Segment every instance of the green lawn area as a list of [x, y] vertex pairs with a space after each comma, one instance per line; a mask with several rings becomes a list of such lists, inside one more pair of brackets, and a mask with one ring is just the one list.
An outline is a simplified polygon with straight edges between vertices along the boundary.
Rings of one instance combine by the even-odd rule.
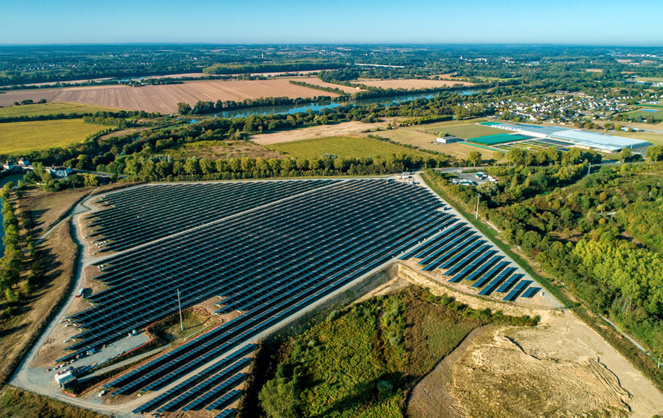
[[465, 139], [471, 139], [479, 137], [500, 134], [504, 134], [506, 130], [493, 128], [487, 126], [474, 124], [466, 124], [464, 125], [453, 125], [440, 127], [439, 131]]
[[[663, 121], [663, 110], [656, 112], [649, 112], [642, 110], [634, 110], [624, 114], [630, 117], [633, 118], [639, 117], [645, 119], [652, 115], [655, 121]], [[656, 106], [652, 106], [653, 109], [658, 109]], [[642, 109], [648, 109], [648, 107], [642, 107]]]
[[15, 106], [0, 108], [0, 118], [23, 116], [28, 116], [30, 117], [43, 115], [66, 114], [76, 113], [80, 114], [85, 113], [94, 113], [100, 111], [109, 111], [116, 112], [119, 110], [97, 106], [73, 103], [46, 103], [44, 104], [38, 104]]
[[[648, 141], [655, 145], [663, 145], [663, 134], [659, 134], [651, 132], [631, 132], [617, 131], [609, 135], [618, 136], [632, 138], [636, 139], [640, 139]], [[653, 125], [653, 129], [662, 130], [663, 132], [663, 126], [657, 128], [657, 125]]]
[[484, 136], [474, 138], [470, 139], [474, 142], [480, 143], [486, 145], [492, 145], [511, 142], [528, 139], [529, 137], [517, 134], [503, 133], [503, 130], [502, 133]]
[[356, 136], [338, 136], [334, 137], [319, 138], [269, 145], [268, 148], [295, 158], [313, 159], [318, 158], [325, 154], [335, 155], [344, 158], [380, 157], [384, 158], [399, 154], [418, 156], [427, 155], [415, 150], [384, 142], [364, 137]]
[[80, 119], [69, 119], [67, 120], [62, 120], [4, 123], [0, 124], [0, 154], [6, 155], [11, 154], [15, 155], [31, 151], [45, 149], [53, 147], [63, 147], [69, 144], [83, 141], [87, 137], [98, 132], [108, 129], [108, 127], [94, 124], [86, 124]]

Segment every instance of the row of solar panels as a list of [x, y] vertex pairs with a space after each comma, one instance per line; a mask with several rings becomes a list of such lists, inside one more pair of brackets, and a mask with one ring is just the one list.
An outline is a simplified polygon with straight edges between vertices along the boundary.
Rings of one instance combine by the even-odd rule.
[[502, 300], [513, 301], [522, 293], [522, 297], [530, 298], [536, 295], [541, 289], [537, 287], [526, 288], [534, 282], [527, 280], [519, 281], [525, 275], [516, 273], [517, 268], [509, 267], [511, 263], [507, 261], [490, 245], [483, 245], [487, 242], [480, 239], [479, 235], [466, 224], [456, 224], [399, 258], [404, 259], [419, 258], [424, 271], [431, 271], [438, 268], [446, 270], [445, 275], [450, 276], [450, 283], [458, 283], [464, 279], [470, 282], [474, 281], [471, 287], [481, 289], [478, 295], [487, 296], [494, 292], [501, 293], [509, 292]]
[[100, 200], [104, 206], [104, 210], [95, 212], [88, 217], [90, 221], [87, 226], [93, 229], [88, 235], [93, 241], [107, 241], [100, 251], [121, 251], [228, 216], [315, 189], [337, 183], [337, 180], [305, 180], [303, 181], [249, 182], [173, 185], [152, 185], [129, 189], [104, 196]]
[[[291, 285], [300, 283], [291, 280], [312, 277], [323, 278], [348, 264], [357, 269], [357, 260], [370, 259], [373, 245], [409, 246], [408, 238], [401, 240], [394, 239], [403, 236], [416, 240], [441, 222], [441, 218], [448, 216], [434, 210], [440, 205], [434, 200], [420, 200], [415, 192], [404, 194], [410, 197], [405, 199], [389, 195], [390, 204], [377, 205], [369, 198], [360, 201], [353, 209], [334, 216], [335, 195], [327, 188], [317, 205], [327, 210], [317, 218], [304, 216], [292, 227], [283, 223], [278, 217], [290, 203], [270, 207], [261, 214], [264, 223], [251, 222], [253, 229], [245, 241], [257, 242], [247, 248], [237, 245], [237, 235], [224, 223], [208, 227], [210, 234], [224, 234], [227, 242], [225, 253], [229, 260], [218, 257], [219, 249], [205, 244], [205, 231], [184, 235], [106, 261], [110, 266], [99, 279], [103, 281], [108, 277], [117, 278], [115, 287], [100, 293], [105, 297], [100, 300], [90, 298], [99, 305], [70, 317], [78, 325], [89, 329], [78, 336], [83, 339], [69, 348], [84, 351], [175, 311], [177, 305], [175, 288], [182, 288], [182, 306], [191, 306], [216, 295], [223, 294], [243, 300], [261, 290], [257, 280], [277, 279], [281, 277]], [[362, 197], [365, 191], [381, 196], [375, 189], [377, 182], [369, 182], [354, 197]], [[340, 233], [332, 234], [329, 225], [335, 222], [342, 226]], [[248, 223], [238, 216], [237, 227], [246, 230]], [[190, 252], [182, 255], [178, 243], [185, 242]], [[202, 246], [207, 255], [193, 249], [192, 245]], [[317, 235], [313, 233], [316, 229], [311, 223], [322, 223]], [[270, 296], [278, 296], [278, 289], [273, 287]], [[286, 251], [289, 241], [294, 246], [291, 252]], [[268, 234], [280, 228], [281, 234]], [[297, 204], [291, 211], [300, 212]], [[252, 280], [247, 283], [246, 276], [252, 276]], [[304, 245], [307, 236], [309, 246]]]

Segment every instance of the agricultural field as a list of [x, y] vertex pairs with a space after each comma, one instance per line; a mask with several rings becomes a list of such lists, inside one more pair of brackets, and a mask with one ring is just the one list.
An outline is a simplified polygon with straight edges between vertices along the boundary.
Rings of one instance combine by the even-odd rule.
[[268, 159], [275, 158], [285, 158], [282, 154], [268, 149], [262, 146], [249, 141], [198, 141], [200, 142], [188, 143], [172, 149], [163, 150], [165, 154], [170, 155], [174, 158], [187, 158], [192, 157], [212, 159], [212, 160], [232, 158], [240, 158], [244, 157]]
[[467, 159], [471, 151], [479, 151], [482, 155], [482, 159], [487, 160], [493, 158], [493, 151], [488, 149], [481, 148], [462, 143], [439, 144], [435, 142], [438, 135], [421, 131], [411, 127], [405, 127], [392, 130], [378, 132], [377, 134], [384, 138], [400, 143], [414, 146], [419, 148], [437, 151], [459, 159]]
[[0, 118], [27, 116], [30, 117], [46, 115], [69, 114], [76, 113], [80, 114], [87, 113], [93, 113], [103, 111], [117, 111], [117, 109], [74, 103], [46, 103], [44, 104], [38, 104], [15, 106], [0, 108]]
[[325, 154], [335, 155], [344, 158], [359, 158], [371, 156], [385, 158], [396, 154], [415, 155], [419, 156], [426, 155], [414, 150], [402, 147], [377, 140], [359, 136], [333, 136], [335, 137], [320, 138], [284, 143], [270, 145], [268, 148], [295, 158], [313, 159], [318, 158]]
[[101, 125], [83, 123], [82, 119], [68, 119], [66, 120], [38, 121], [3, 123], [0, 127], [0, 154], [9, 155], [18, 155], [29, 151], [40, 150], [55, 147], [63, 147], [73, 143], [81, 142], [89, 136], [109, 128]]
[[334, 94], [291, 84], [285, 79], [274, 79], [272, 80], [212, 80], [188, 81], [182, 84], [160, 85], [151, 85], [139, 87], [130, 87], [122, 85], [108, 85], [104, 86], [55, 88], [26, 91], [8, 91], [0, 94], [0, 106], [12, 106], [14, 102], [30, 99], [37, 101], [41, 99], [58, 103], [67, 102], [129, 110], [141, 110], [166, 114], [177, 112], [177, 102], [186, 102], [193, 106], [197, 101], [239, 101], [267, 97], [311, 98], [317, 96], [339, 96]]
[[371, 87], [376, 87], [386, 89], [390, 88], [395, 89], [399, 89], [397, 88], [412, 90], [445, 87], [452, 87], [456, 85], [471, 86], [474, 84], [468, 82], [452, 80], [415, 79], [376, 80], [374, 79], [360, 79], [352, 82], [355, 84], [362, 84]]
[[355, 93], [362, 90], [358, 88], [334, 84], [325, 82], [316, 77], [304, 77], [306, 78], [298, 77], [290, 78], [290, 80], [302, 82], [318, 86], [332, 88], [336, 88], [350, 94]]

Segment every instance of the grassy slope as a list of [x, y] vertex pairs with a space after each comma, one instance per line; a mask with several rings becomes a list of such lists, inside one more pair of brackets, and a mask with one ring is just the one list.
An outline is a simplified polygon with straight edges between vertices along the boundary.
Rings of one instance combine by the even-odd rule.
[[82, 120], [73, 119], [69, 120], [61, 120], [5, 123], [0, 126], [0, 154], [19, 154], [30, 151], [45, 149], [53, 147], [63, 147], [69, 144], [83, 141], [87, 137], [108, 128], [103, 126], [92, 124], [86, 124]]
[[13, 305], [13, 314], [9, 319], [5, 319], [0, 322], [0, 351], [2, 358], [0, 365], [0, 381], [5, 380], [45, 324], [49, 317], [58, 306], [61, 299], [66, 297], [66, 292], [70, 285], [74, 270], [74, 263], [76, 259], [76, 244], [72, 241], [69, 223], [63, 223], [54, 230], [38, 247], [39, 256], [45, 267], [45, 275], [32, 284], [34, 291], [29, 297]]
[[514, 320], [467, 308], [444, 297], [436, 297], [420, 287], [411, 286], [395, 295], [375, 297], [352, 307], [333, 312], [328, 318], [294, 339], [288, 344], [276, 374], [277, 378], [267, 383], [263, 388], [261, 396], [263, 406], [275, 405], [287, 398], [285, 388], [294, 383], [297, 389], [289, 392], [292, 403], [271, 416], [288, 416], [288, 410], [299, 416], [330, 416], [395, 417], [403, 416], [405, 394], [445, 356], [455, 348], [471, 330], [491, 322], [508, 322]]
[[324, 154], [332, 154], [343, 158], [380, 157], [385, 158], [399, 153], [407, 155], [427, 155], [414, 150], [364, 137], [339, 136], [337, 137], [319, 138], [294, 142], [269, 145], [268, 148], [278, 152], [283, 153], [292, 157], [309, 159], [318, 158]]
[[0, 393], [0, 417], [49, 418], [95, 418], [104, 416], [94, 412], [79, 408], [50, 398], [37, 395], [11, 387], [5, 387]]
[[109, 111], [116, 112], [119, 110], [97, 106], [74, 103], [46, 103], [44, 104], [39, 104], [15, 106], [0, 108], [0, 118], [10, 117], [27, 116], [31, 117], [45, 115], [64, 114], [79, 113], [77, 114], [88, 113], [94, 113], [100, 111]]

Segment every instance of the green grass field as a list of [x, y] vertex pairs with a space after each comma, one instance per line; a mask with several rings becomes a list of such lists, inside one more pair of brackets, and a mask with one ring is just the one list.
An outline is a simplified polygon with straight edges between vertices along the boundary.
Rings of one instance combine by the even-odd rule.
[[83, 141], [86, 138], [91, 135], [104, 130], [109, 127], [92, 124], [86, 124], [80, 119], [70, 119], [66, 120], [41, 121], [27, 122], [17, 122], [0, 124], [0, 154], [6, 155], [10, 154], [14, 155], [37, 150], [45, 149], [53, 147], [63, 147], [69, 144]]
[[474, 124], [468, 124], [464, 125], [456, 125], [442, 126], [436, 131], [431, 131], [428, 127], [425, 131], [437, 133], [439, 131], [465, 139], [471, 139], [479, 137], [505, 133], [505, 131], [501, 129], [493, 128], [487, 126]]
[[[645, 119], [649, 117], [649, 116], [653, 116], [654, 120], [658, 122], [663, 121], [663, 110], [656, 112], [649, 112], [641, 110], [633, 110], [624, 114], [632, 118], [640, 117]], [[649, 108], [658, 109], [654, 105]], [[642, 109], [646, 109], [649, 107], [642, 107]]]
[[80, 114], [85, 113], [94, 113], [100, 111], [111, 111], [116, 112], [119, 110], [97, 106], [72, 103], [46, 103], [44, 104], [38, 104], [15, 106], [0, 108], [0, 118], [10, 117], [27, 116], [31, 117], [44, 115], [67, 114], [76, 113]]
[[636, 139], [640, 139], [648, 141], [655, 145], [663, 145], [663, 134], [659, 134], [651, 132], [630, 132], [618, 131], [611, 134], [611, 135], [632, 138]]
[[371, 156], [385, 158], [396, 154], [413, 155], [428, 155], [417, 151], [392, 144], [364, 137], [346, 136], [320, 138], [268, 145], [268, 148], [295, 158], [313, 159], [318, 158], [325, 154], [335, 155], [344, 158], [359, 158]]
[[478, 143], [485, 145], [492, 145], [511, 142], [528, 139], [529, 137], [517, 134], [503, 133], [503, 130], [502, 133], [484, 136], [473, 138], [471, 140]]

